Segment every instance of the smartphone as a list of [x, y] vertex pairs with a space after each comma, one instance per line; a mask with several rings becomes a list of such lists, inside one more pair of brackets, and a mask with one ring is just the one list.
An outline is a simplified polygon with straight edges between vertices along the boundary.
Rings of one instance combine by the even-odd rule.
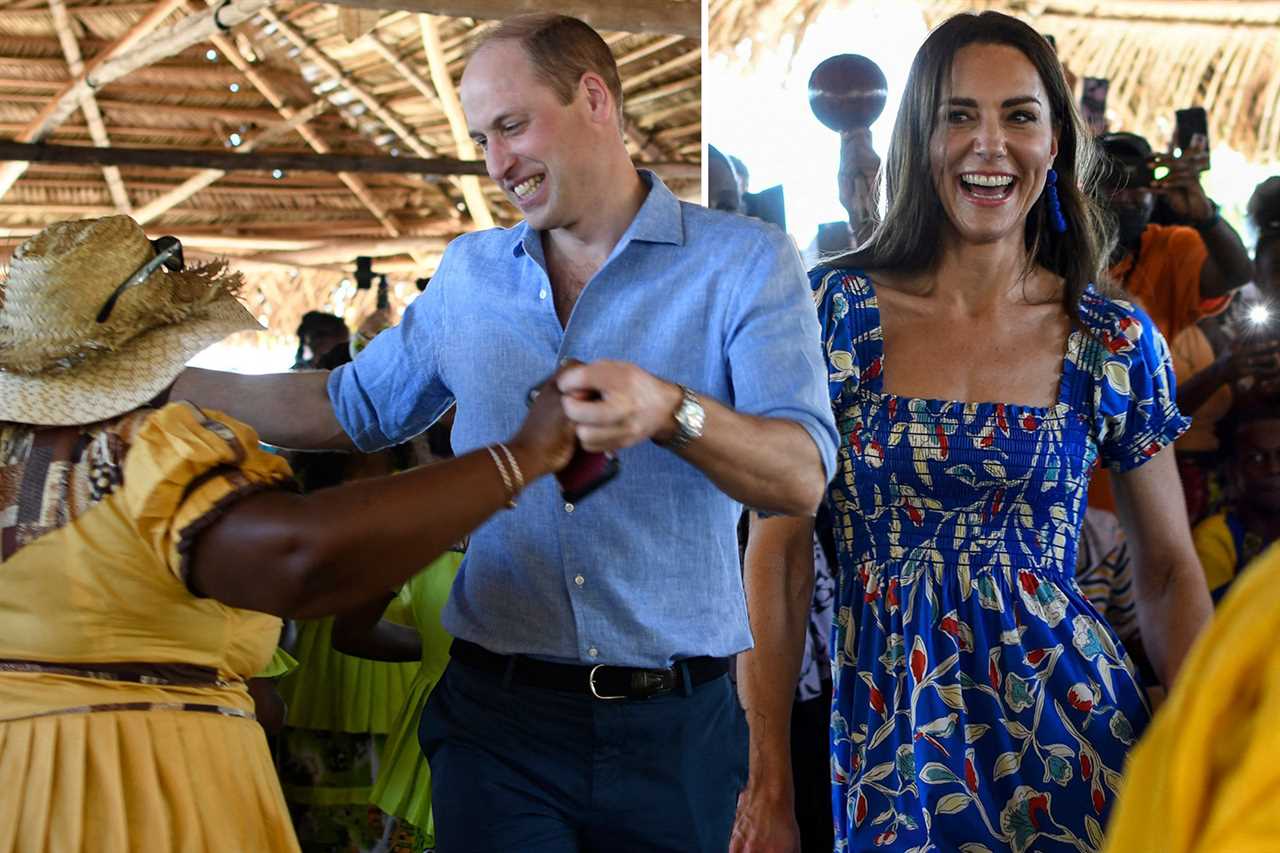
[[1206, 156], [1209, 151], [1209, 134], [1206, 111], [1202, 106], [1176, 110], [1175, 117], [1176, 121], [1175, 144], [1180, 151], [1185, 152], [1190, 148], [1194, 137], [1198, 135], [1203, 136]]
[[1106, 78], [1098, 78], [1086, 76], [1083, 81], [1081, 100], [1081, 114], [1092, 133], [1096, 136], [1107, 133], [1108, 125], [1106, 114], [1106, 102], [1110, 81]]
[[613, 453], [586, 452], [579, 445], [567, 466], [555, 474], [564, 500], [569, 503], [577, 503], [617, 476], [620, 470], [619, 460]]

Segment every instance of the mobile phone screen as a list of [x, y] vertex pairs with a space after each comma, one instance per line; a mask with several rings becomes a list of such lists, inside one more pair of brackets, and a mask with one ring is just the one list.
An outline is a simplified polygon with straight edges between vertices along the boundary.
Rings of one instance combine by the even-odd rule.
[[1205, 151], [1209, 151], [1209, 134], [1207, 120], [1207, 114], [1204, 108], [1198, 107], [1176, 110], [1176, 145], [1182, 151], [1186, 151], [1191, 145], [1194, 136], [1198, 134], [1203, 136], [1205, 143]]

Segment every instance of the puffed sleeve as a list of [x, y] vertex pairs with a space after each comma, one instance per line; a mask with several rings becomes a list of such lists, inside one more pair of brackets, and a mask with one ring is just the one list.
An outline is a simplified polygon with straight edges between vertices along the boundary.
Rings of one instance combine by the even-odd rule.
[[124, 460], [122, 492], [124, 507], [136, 529], [156, 558], [185, 583], [190, 549], [198, 533], [210, 525], [234, 502], [265, 488], [294, 488], [289, 466], [282, 458], [260, 449], [255, 430], [219, 412], [203, 410], [188, 402], [172, 403], [155, 412], [138, 431]]
[[1148, 315], [1141, 309], [1126, 301], [1103, 299], [1085, 317], [1102, 346], [1101, 375], [1096, 377], [1094, 407], [1096, 433], [1101, 463], [1116, 472], [1128, 471], [1141, 465], [1171, 443], [1190, 427], [1191, 420], [1182, 415], [1176, 404], [1176, 383], [1169, 346]]
[[838, 410], [844, 394], [857, 392], [861, 379], [856, 342], [857, 334], [851, 310], [858, 299], [855, 287], [856, 279], [849, 271], [818, 266], [808, 273], [820, 325], [823, 354], [827, 369], [829, 392], [833, 408]]

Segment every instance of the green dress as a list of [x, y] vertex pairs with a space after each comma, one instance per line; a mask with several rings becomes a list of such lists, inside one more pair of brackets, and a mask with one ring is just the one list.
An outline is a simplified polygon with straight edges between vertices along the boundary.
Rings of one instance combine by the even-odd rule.
[[[368, 801], [379, 770], [378, 754], [406, 698], [418, 666], [414, 663], [392, 663], [367, 660], [339, 653], [332, 648], [332, 618], [298, 622], [299, 636], [294, 652], [302, 665], [294, 672], [279, 681], [279, 691], [288, 706], [286, 727], [279, 737], [277, 752], [281, 782], [303, 853], [368, 853], [383, 847], [385, 837], [394, 830], [394, 823]], [[409, 620], [393, 615], [394, 605], [385, 616], [401, 623]]]
[[431, 809], [430, 771], [418, 741], [418, 722], [431, 690], [441, 677], [449, 661], [449, 648], [453, 638], [441, 626], [441, 613], [462, 559], [462, 553], [448, 552], [408, 582], [400, 593], [408, 603], [415, 626], [422, 637], [422, 659], [403, 706], [387, 737], [381, 758], [381, 767], [370, 801], [388, 814], [401, 818], [421, 830], [428, 845], [433, 844], [434, 828]]

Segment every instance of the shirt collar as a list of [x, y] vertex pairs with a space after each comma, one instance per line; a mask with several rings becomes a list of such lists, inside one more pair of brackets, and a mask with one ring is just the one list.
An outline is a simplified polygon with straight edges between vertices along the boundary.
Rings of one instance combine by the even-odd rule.
[[[648, 195], [611, 255], [615, 255], [631, 241], [684, 245], [683, 213], [680, 202], [655, 173], [646, 169], [637, 169], [641, 178], [650, 188]], [[528, 255], [538, 259], [542, 258], [541, 243], [538, 232], [530, 227], [527, 221], [523, 221], [511, 231], [513, 236], [512, 254], [516, 257]]]

